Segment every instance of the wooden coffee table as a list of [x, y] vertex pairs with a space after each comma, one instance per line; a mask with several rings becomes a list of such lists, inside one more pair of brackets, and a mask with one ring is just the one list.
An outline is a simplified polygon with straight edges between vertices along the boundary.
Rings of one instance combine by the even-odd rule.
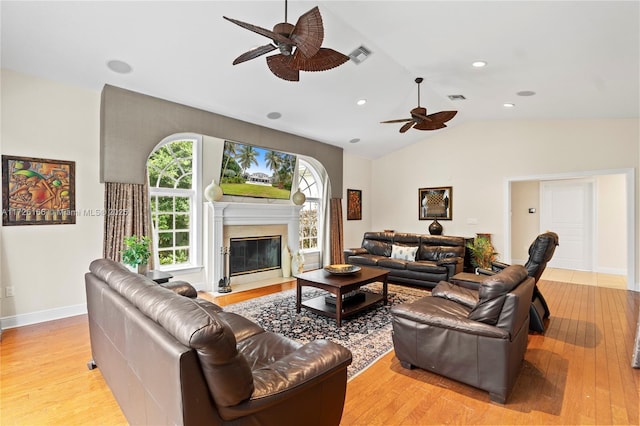
[[[337, 325], [341, 326], [342, 318], [355, 314], [381, 301], [386, 305], [388, 301], [388, 285], [387, 281], [388, 271], [376, 268], [362, 266], [360, 271], [347, 275], [335, 275], [321, 269], [296, 274], [297, 281], [296, 290], [296, 312], [300, 312], [302, 306], [316, 313], [336, 319]], [[359, 289], [362, 285], [380, 281], [383, 285], [382, 294], [364, 292], [364, 300], [343, 304], [343, 295]], [[322, 289], [336, 296], [336, 305], [325, 303], [325, 295], [302, 301], [302, 286], [308, 286]]]

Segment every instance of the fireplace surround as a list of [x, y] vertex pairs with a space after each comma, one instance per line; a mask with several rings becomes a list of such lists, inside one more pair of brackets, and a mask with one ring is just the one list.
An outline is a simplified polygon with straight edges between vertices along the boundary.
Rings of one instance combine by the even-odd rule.
[[[206, 280], [208, 291], [216, 291], [219, 281], [224, 275], [223, 258], [221, 251], [223, 247], [229, 247], [231, 237], [248, 237], [281, 235], [281, 249], [288, 246], [292, 253], [297, 251], [299, 246], [299, 216], [302, 206], [282, 203], [250, 203], [228, 202], [206, 202], [207, 217], [206, 224], [207, 246], [205, 252]], [[271, 277], [282, 277], [282, 269], [247, 275], [235, 276], [231, 278], [231, 285], [254, 280], [258, 280]]]

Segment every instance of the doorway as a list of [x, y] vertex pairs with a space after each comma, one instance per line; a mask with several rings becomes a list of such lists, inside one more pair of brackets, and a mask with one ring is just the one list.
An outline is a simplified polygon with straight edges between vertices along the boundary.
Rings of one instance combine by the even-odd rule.
[[543, 181], [540, 185], [540, 233], [551, 229], [560, 236], [562, 244], [558, 246], [548, 266], [558, 268], [585, 271], [594, 271], [593, 253], [594, 243], [594, 179], [570, 179], [558, 181]]
[[[505, 204], [504, 221], [505, 225], [504, 258], [507, 263], [522, 263], [528, 256], [527, 249], [536, 234], [545, 229], [540, 217], [542, 197], [540, 187], [543, 182], [567, 180], [593, 181], [596, 189], [592, 200], [595, 206], [591, 220], [593, 221], [592, 230], [593, 248], [590, 252], [592, 270], [603, 273], [625, 275], [628, 289], [638, 291], [636, 277], [636, 223], [634, 222], [636, 197], [635, 190], [635, 169], [618, 169], [597, 171], [528, 176], [505, 179]], [[601, 216], [602, 208], [609, 208], [609, 191], [603, 191], [597, 184], [603, 179], [615, 177], [622, 184], [616, 185], [616, 190], [624, 202], [617, 204], [618, 212], [615, 220], [604, 220]], [[535, 187], [535, 201], [531, 202], [533, 198], [523, 201], [519, 193], [513, 190], [521, 187]], [[604, 259], [609, 256], [617, 256], [618, 260], [623, 259], [620, 265], [608, 270]], [[619, 226], [623, 231], [617, 231], [616, 237], [609, 231], [611, 226]], [[521, 232], [523, 225], [527, 230], [526, 236]], [[561, 236], [560, 247], [565, 244]]]

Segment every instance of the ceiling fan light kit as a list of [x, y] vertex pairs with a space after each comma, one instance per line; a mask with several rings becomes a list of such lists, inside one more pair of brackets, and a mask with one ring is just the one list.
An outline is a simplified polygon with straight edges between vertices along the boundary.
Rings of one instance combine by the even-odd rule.
[[457, 111], [443, 111], [431, 114], [427, 114], [426, 108], [420, 106], [420, 85], [423, 80], [422, 76], [414, 79], [418, 86], [418, 106], [410, 111], [411, 117], [404, 119], [398, 119], [383, 121], [380, 123], [406, 123], [399, 129], [400, 133], [404, 133], [411, 128], [419, 130], [435, 130], [447, 127], [445, 123], [453, 118], [457, 113]]
[[266, 57], [268, 67], [275, 76], [288, 81], [299, 81], [299, 71], [325, 71], [341, 65], [349, 60], [348, 56], [329, 48], [322, 48], [324, 33], [322, 18], [317, 6], [300, 16], [295, 26], [287, 22], [287, 1], [285, 0], [285, 22], [277, 24], [273, 27], [273, 31], [227, 17], [225, 19], [241, 27], [271, 39], [273, 43], [257, 47], [242, 54], [233, 61], [233, 66], [261, 56], [278, 49], [280, 53]]

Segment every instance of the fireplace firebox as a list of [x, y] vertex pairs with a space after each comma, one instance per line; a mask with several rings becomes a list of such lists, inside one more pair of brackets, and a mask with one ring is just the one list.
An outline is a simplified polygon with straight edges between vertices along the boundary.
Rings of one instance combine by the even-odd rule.
[[281, 236], [266, 236], [252, 237], [230, 238], [229, 270], [230, 277], [277, 269], [281, 269]]

